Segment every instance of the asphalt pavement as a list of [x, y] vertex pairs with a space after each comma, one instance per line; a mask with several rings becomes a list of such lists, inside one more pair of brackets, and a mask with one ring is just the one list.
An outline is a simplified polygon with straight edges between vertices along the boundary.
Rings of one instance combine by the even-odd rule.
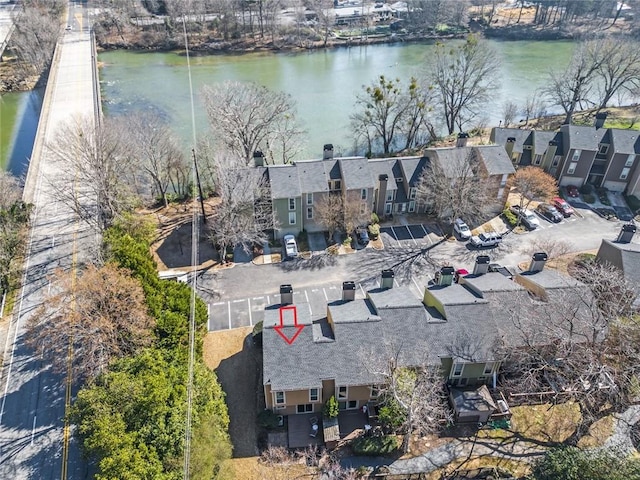
[[67, 380], [66, 376], [54, 373], [38, 351], [34, 351], [26, 345], [26, 327], [51, 291], [57, 288], [50, 283], [51, 275], [56, 268], [68, 270], [88, 259], [97, 239], [56, 196], [57, 184], [66, 180], [59, 175], [62, 170], [44, 146], [54, 140], [60, 125], [78, 115], [87, 115], [87, 121], [92, 121], [95, 106], [92, 64], [92, 49], [85, 16], [81, 5], [70, 6], [70, 22], [79, 27], [64, 33], [52, 68], [25, 190], [25, 198], [33, 203], [35, 208], [29, 237], [22, 288], [17, 299], [4, 350], [1, 387], [2, 397], [0, 407], [0, 479], [79, 479], [90, 478], [90, 473], [75, 440], [64, 427], [65, 405], [68, 399]]

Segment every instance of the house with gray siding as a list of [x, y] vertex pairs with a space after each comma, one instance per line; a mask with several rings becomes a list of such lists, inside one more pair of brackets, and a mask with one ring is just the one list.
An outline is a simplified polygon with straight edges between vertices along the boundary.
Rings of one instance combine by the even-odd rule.
[[537, 165], [556, 178], [560, 186], [574, 185], [579, 187], [588, 184], [634, 195], [640, 195], [640, 170], [637, 165], [640, 154], [640, 131], [602, 127], [603, 117], [599, 117], [594, 126], [563, 125], [557, 132], [507, 128], [493, 128], [490, 138], [492, 142], [503, 146], [515, 166]]

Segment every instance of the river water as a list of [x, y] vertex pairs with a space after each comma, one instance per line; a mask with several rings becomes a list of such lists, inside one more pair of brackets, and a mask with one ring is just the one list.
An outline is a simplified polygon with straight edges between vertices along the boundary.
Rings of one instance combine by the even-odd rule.
[[[420, 78], [434, 48], [434, 43], [389, 44], [288, 53], [265, 52], [229, 55], [225, 54], [190, 57], [196, 108], [196, 123], [199, 136], [207, 132], [207, 119], [199, 97], [202, 85], [230, 80], [259, 82], [271, 89], [288, 93], [296, 101], [298, 118], [307, 132], [305, 148], [300, 158], [319, 157], [324, 143], [333, 143], [338, 154], [353, 153], [353, 143], [349, 125], [349, 117], [353, 111], [356, 95], [380, 75], [406, 80], [412, 75]], [[186, 148], [190, 147], [191, 121], [188, 75], [186, 56], [174, 53], [138, 53], [126, 51], [100, 53], [100, 78], [105, 112], [110, 116], [140, 109], [153, 111], [167, 119], [184, 142]], [[548, 70], [565, 67], [570, 58], [575, 44], [565, 41], [488, 41], [502, 61], [502, 67], [496, 74], [502, 84], [483, 110], [488, 125], [498, 124], [504, 102], [510, 100], [522, 105], [527, 97], [543, 86]], [[2, 129], [34, 123], [30, 108], [21, 108], [24, 113], [2, 123]], [[18, 94], [19, 101], [26, 105], [33, 101], [28, 94]], [[14, 151], [19, 145], [5, 147], [2, 151]], [[7, 155], [15, 163], [15, 152]]]

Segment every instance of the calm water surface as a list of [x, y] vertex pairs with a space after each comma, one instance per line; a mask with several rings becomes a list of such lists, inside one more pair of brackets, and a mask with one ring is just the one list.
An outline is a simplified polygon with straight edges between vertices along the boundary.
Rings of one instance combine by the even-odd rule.
[[[199, 133], [207, 132], [207, 120], [200, 98], [201, 85], [231, 80], [259, 82], [269, 88], [289, 93], [297, 104], [298, 118], [308, 132], [304, 157], [320, 156], [323, 143], [333, 143], [338, 152], [350, 153], [353, 147], [349, 125], [349, 117], [354, 107], [355, 97], [365, 84], [369, 84], [382, 74], [388, 77], [407, 79], [411, 76], [420, 77], [434, 47], [433, 43], [380, 45], [296, 53], [255, 53], [240, 55], [217, 55], [191, 58], [193, 84], [196, 97], [196, 122]], [[137, 53], [118, 51], [101, 54], [100, 61], [104, 63], [100, 72], [105, 110], [111, 114], [117, 114], [136, 109], [151, 109], [166, 117], [188, 145], [191, 137], [191, 127], [188, 76], [185, 57], [172, 53]], [[489, 124], [497, 124], [502, 115], [502, 105], [507, 99], [523, 105], [527, 96], [543, 85], [548, 69], [563, 67], [569, 60], [575, 44], [568, 42], [512, 42], [490, 41], [503, 65], [498, 74], [502, 85], [486, 108], [485, 115]]]
[[[412, 75], [420, 78], [434, 48], [434, 43], [381, 45], [292, 53], [259, 53], [228, 55], [211, 55], [191, 58], [193, 83], [196, 97], [196, 122], [199, 135], [207, 132], [207, 119], [199, 97], [202, 85], [230, 80], [255, 81], [271, 89], [286, 92], [296, 101], [298, 118], [307, 131], [304, 158], [320, 156], [324, 143], [333, 143], [338, 153], [351, 153], [353, 149], [349, 121], [357, 94], [380, 75], [406, 80]], [[117, 51], [100, 54], [99, 59], [102, 63], [100, 74], [105, 113], [113, 115], [141, 109], [154, 111], [168, 120], [188, 149], [191, 139], [191, 120], [188, 77], [185, 56], [173, 53], [140, 53]], [[489, 40], [503, 64], [498, 74], [502, 86], [486, 106], [484, 114], [489, 125], [499, 123], [504, 102], [510, 100], [522, 105], [527, 97], [544, 84], [547, 70], [567, 65], [575, 44], [562, 41], [540, 42], [519, 41], [509, 42]], [[23, 173], [31, 151], [42, 100], [42, 91], [3, 95], [0, 101], [0, 165], [19, 175]]]

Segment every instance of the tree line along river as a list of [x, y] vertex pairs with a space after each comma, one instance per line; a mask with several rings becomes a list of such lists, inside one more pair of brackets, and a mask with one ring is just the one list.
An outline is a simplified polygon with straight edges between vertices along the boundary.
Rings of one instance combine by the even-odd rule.
[[[269, 88], [290, 94], [297, 104], [297, 118], [307, 132], [302, 159], [321, 156], [323, 143], [333, 143], [337, 153], [351, 153], [353, 148], [349, 122], [357, 94], [380, 75], [405, 80], [412, 76], [420, 78], [434, 48], [434, 42], [373, 45], [299, 52], [277, 53], [268, 52], [237, 54], [222, 54], [190, 57], [196, 109], [196, 123], [199, 133], [206, 133], [208, 127], [204, 108], [200, 100], [200, 88], [204, 85], [228, 80], [257, 82]], [[99, 54], [102, 98], [106, 115], [115, 115], [138, 110], [153, 111], [166, 119], [189, 149], [192, 136], [187, 61], [185, 56], [177, 53], [141, 53], [126, 51], [112, 51]], [[502, 106], [507, 99], [522, 106], [526, 98], [544, 84], [549, 69], [562, 69], [567, 65], [575, 44], [569, 41], [509, 41], [487, 40], [501, 60], [502, 66], [495, 74], [501, 85], [488, 102], [483, 113], [487, 125], [497, 125], [502, 115]], [[31, 92], [4, 94], [0, 101], [0, 164], [15, 174], [25, 173], [37, 124], [43, 92]]]

